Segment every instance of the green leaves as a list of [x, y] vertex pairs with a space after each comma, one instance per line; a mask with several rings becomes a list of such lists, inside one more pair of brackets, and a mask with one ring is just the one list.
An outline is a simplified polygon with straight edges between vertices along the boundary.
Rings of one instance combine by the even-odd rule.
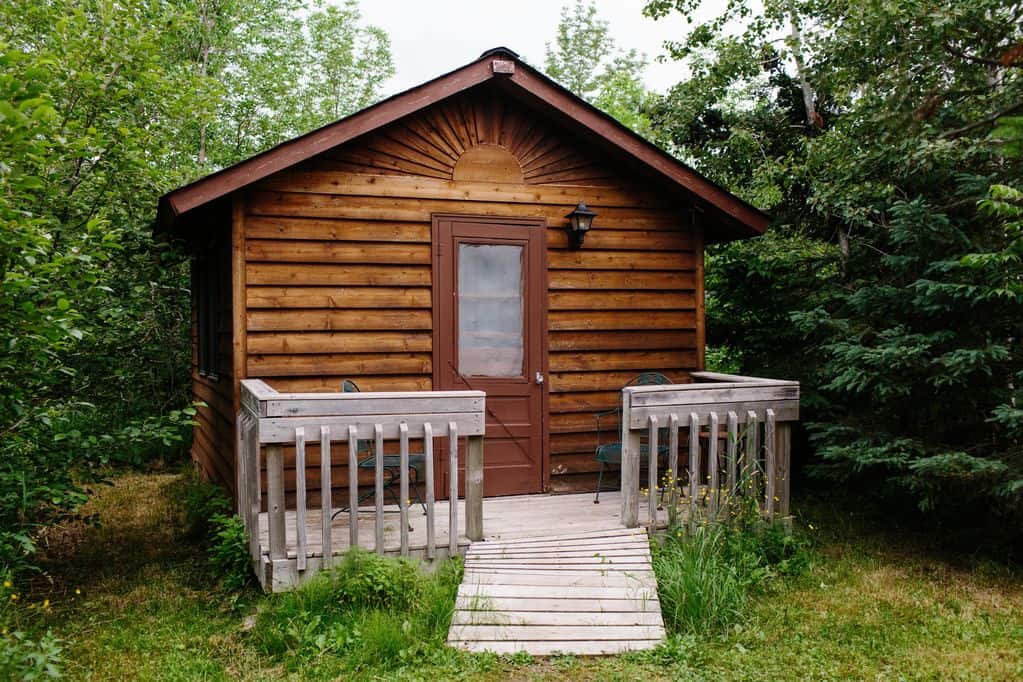
[[617, 47], [608, 22], [600, 18], [595, 3], [576, 0], [574, 4], [567, 3], [563, 5], [555, 42], [546, 44], [545, 71], [551, 78], [641, 135], [649, 135], [650, 122], [646, 112], [651, 98], [642, 83], [642, 73], [647, 63], [646, 58], [635, 50], [623, 51]]
[[[951, 520], [968, 500], [987, 500], [990, 515], [1023, 509], [1020, 414], [1023, 361], [1023, 146], [1023, 69], [998, 61], [1023, 39], [1020, 5], [1002, 0], [956, 1], [937, 6], [908, 0], [880, 3], [764, 2], [762, 12], [745, 0], [732, 0], [714, 17], [667, 47], [693, 74], [660, 103], [654, 116], [655, 134], [715, 179], [774, 213], [773, 236], [719, 247], [707, 261], [708, 341], [741, 350], [745, 372], [802, 379], [805, 414], [813, 424], [817, 472], [838, 481], [857, 481], [944, 512]], [[653, 17], [696, 11], [692, 0], [650, 0], [645, 11]], [[804, 100], [804, 82], [818, 119], [814, 121]]]

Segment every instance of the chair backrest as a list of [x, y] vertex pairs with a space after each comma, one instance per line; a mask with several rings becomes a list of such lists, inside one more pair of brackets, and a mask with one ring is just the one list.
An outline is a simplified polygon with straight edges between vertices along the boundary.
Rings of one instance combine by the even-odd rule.
[[[343, 379], [341, 386], [341, 393], [360, 392], [359, 388], [355, 382], [349, 379]], [[357, 451], [360, 453], [370, 452], [372, 448], [372, 441], [367, 439], [360, 439], [357, 443]]]
[[665, 385], [673, 383], [665, 374], [654, 372], [646, 372], [638, 375], [629, 381], [625, 386]]
[[[633, 386], [660, 385], [672, 384], [672, 380], [665, 375], [657, 372], [646, 372], [638, 375], [627, 382], [622, 388]], [[621, 423], [622, 411], [622, 403], [623, 397], [620, 390], [616, 409], [618, 422]]]

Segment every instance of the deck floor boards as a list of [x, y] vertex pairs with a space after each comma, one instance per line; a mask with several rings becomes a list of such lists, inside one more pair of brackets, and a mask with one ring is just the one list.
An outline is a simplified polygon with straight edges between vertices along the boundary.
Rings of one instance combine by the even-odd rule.
[[[591, 494], [551, 494], [485, 498], [483, 505], [483, 541], [470, 544], [465, 535], [464, 502], [458, 501], [459, 551], [465, 553], [465, 571], [449, 633], [449, 644], [466, 650], [505, 653], [601, 655], [654, 648], [665, 636], [645, 527], [625, 529], [620, 522], [621, 493], [610, 492], [601, 494], [601, 504], [595, 505]], [[422, 557], [426, 547], [426, 518], [418, 505], [410, 509], [409, 547], [411, 556]], [[316, 567], [322, 556], [321, 511], [310, 507], [306, 515], [308, 556]], [[400, 554], [400, 514], [396, 505], [385, 506], [384, 554]], [[333, 553], [340, 556], [350, 549], [349, 514], [339, 513], [330, 525]], [[437, 558], [448, 555], [448, 501], [437, 501], [435, 510]], [[359, 511], [358, 545], [369, 552], [375, 550], [374, 508], [366, 506]], [[296, 557], [297, 523], [295, 511], [286, 512], [286, 548], [288, 558]], [[259, 515], [260, 554], [268, 554], [268, 524], [266, 512]], [[645, 526], [647, 505], [640, 504], [640, 525]], [[667, 526], [666, 512], [659, 512], [657, 526]]]
[[[587, 546], [586, 538], [594, 536], [602, 538], [605, 530], [620, 529], [620, 492], [603, 492], [599, 506], [593, 503], [593, 493], [565, 494], [544, 494], [485, 498], [483, 505], [483, 522], [484, 536], [488, 542], [507, 541], [526, 545], [535, 544], [538, 532], [546, 538], [562, 536], [564, 551], [573, 550], [575, 545]], [[426, 518], [420, 506], [413, 504], [409, 512], [409, 544], [413, 554], [420, 555], [426, 546]], [[384, 553], [397, 554], [400, 550], [400, 526], [399, 511], [397, 505], [386, 505], [385, 511]], [[308, 508], [306, 516], [308, 556], [322, 556], [321, 527], [321, 511], [317, 508]], [[332, 547], [335, 555], [345, 553], [350, 546], [349, 515], [346, 511], [338, 514], [331, 524]], [[374, 509], [370, 506], [359, 508], [359, 546], [370, 551], [375, 550]], [[448, 501], [437, 501], [435, 510], [436, 526], [436, 544], [439, 551], [448, 547]], [[290, 509], [286, 514], [286, 548], [289, 559], [296, 557], [297, 535], [296, 513]], [[459, 547], [463, 550], [470, 544], [465, 533], [464, 502], [458, 501]], [[259, 517], [261, 553], [267, 554], [269, 548], [267, 515], [264, 511]], [[640, 525], [646, 524], [646, 504], [641, 506]], [[659, 512], [658, 526], [666, 526], [666, 512]], [[630, 534], [623, 534], [618, 541], [629, 545]], [[646, 534], [640, 529], [632, 529], [631, 533]]]
[[571, 534], [554, 527], [547, 536], [535, 529], [532, 536], [513, 540], [494, 539], [470, 544], [465, 555], [465, 574], [459, 589], [447, 643], [466, 650], [505, 653], [601, 655], [654, 648], [665, 635], [646, 533], [642, 530], [617, 527]]

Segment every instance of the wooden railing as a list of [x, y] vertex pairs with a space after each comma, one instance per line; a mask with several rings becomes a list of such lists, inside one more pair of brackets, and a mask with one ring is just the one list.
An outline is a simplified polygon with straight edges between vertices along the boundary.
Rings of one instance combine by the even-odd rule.
[[[799, 383], [707, 372], [694, 372], [692, 384], [639, 386], [624, 388], [622, 400], [622, 523], [628, 527], [639, 526], [641, 454], [645, 438], [648, 461], [648, 524], [652, 533], [658, 524], [659, 488], [667, 487], [668, 524], [677, 523], [679, 513], [684, 509], [691, 524], [701, 517], [713, 519], [727, 507], [734, 510], [737, 501], [753, 496], [766, 519], [789, 516], [789, 471], [792, 422], [799, 420]], [[681, 429], [688, 432], [688, 461], [679, 469], [679, 442]], [[664, 454], [664, 436], [667, 440], [667, 465], [662, 478], [657, 462]], [[706, 429], [706, 458], [701, 447], [701, 429]], [[684, 485], [685, 499], [680, 501], [680, 484]], [[721, 446], [722, 426], [726, 438]]]
[[[382, 393], [279, 393], [259, 379], [241, 381], [241, 411], [238, 417], [238, 452], [237, 467], [238, 513], [245, 523], [252, 561], [263, 587], [275, 591], [293, 586], [321, 568], [329, 567], [336, 551], [359, 546], [359, 460], [368, 454], [359, 452], [359, 441], [369, 441], [374, 463], [374, 552], [392, 552], [385, 544], [384, 441], [399, 441], [400, 537], [397, 553], [409, 557], [409, 439], [422, 439], [425, 471], [426, 541], [421, 553], [429, 560], [437, 555], [434, 486], [434, 438], [447, 438], [449, 483], [448, 554], [455, 554], [459, 548], [458, 489], [458, 438], [465, 438], [465, 536], [470, 540], [482, 539], [483, 448], [485, 393], [477, 391]], [[332, 451], [334, 443], [346, 443], [348, 541], [335, 548], [331, 524], [333, 508]], [[307, 524], [310, 514], [307, 491], [307, 468], [319, 467], [320, 493], [319, 547], [312, 549]], [[288, 505], [285, 484], [284, 446], [294, 445], [295, 486], [294, 503]], [[309, 443], [319, 443], [319, 463], [309, 463], [305, 457]], [[266, 512], [267, 544], [261, 545], [260, 514]], [[261, 472], [265, 464], [265, 483]]]

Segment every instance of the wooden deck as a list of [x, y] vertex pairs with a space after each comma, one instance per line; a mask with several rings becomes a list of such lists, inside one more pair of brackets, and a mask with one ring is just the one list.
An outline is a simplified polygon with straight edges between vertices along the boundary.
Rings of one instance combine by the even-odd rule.
[[[543, 536], [562, 536], [623, 528], [621, 521], [621, 492], [601, 492], [601, 504], [593, 504], [593, 493], [567, 494], [545, 494], [486, 498], [483, 503], [483, 524], [486, 542]], [[409, 543], [411, 556], [424, 557], [426, 545], [426, 519], [420, 506], [413, 504], [409, 514]], [[384, 553], [396, 555], [400, 552], [400, 517], [397, 505], [385, 506]], [[350, 541], [348, 513], [340, 513], [331, 524], [332, 551], [336, 556], [348, 551]], [[306, 516], [309, 558], [322, 557], [322, 545], [320, 541], [321, 515], [318, 510], [309, 509]], [[359, 546], [371, 550], [375, 549], [374, 507], [363, 507], [359, 514]], [[296, 513], [290, 510], [286, 514], [286, 550], [288, 559], [296, 557]], [[437, 523], [436, 535], [438, 557], [446, 555], [449, 540], [446, 523]], [[259, 514], [260, 552], [266, 555], [269, 546], [267, 513]], [[449, 508], [447, 501], [436, 501], [437, 519], [447, 519]], [[458, 528], [466, 529], [464, 503], [456, 504], [459, 516]], [[658, 526], [667, 526], [667, 511], [658, 511]], [[462, 552], [470, 543], [464, 535], [459, 535], [458, 544]], [[641, 523], [646, 526], [645, 510], [648, 506], [642, 505], [644, 512]]]
[[655, 647], [665, 636], [646, 530], [618, 528], [472, 543], [466, 553], [464, 578], [460, 587], [448, 637], [448, 644], [474, 652], [489, 651], [503, 654], [523, 652], [535, 655], [567, 654], [586, 655], [614, 654]]

